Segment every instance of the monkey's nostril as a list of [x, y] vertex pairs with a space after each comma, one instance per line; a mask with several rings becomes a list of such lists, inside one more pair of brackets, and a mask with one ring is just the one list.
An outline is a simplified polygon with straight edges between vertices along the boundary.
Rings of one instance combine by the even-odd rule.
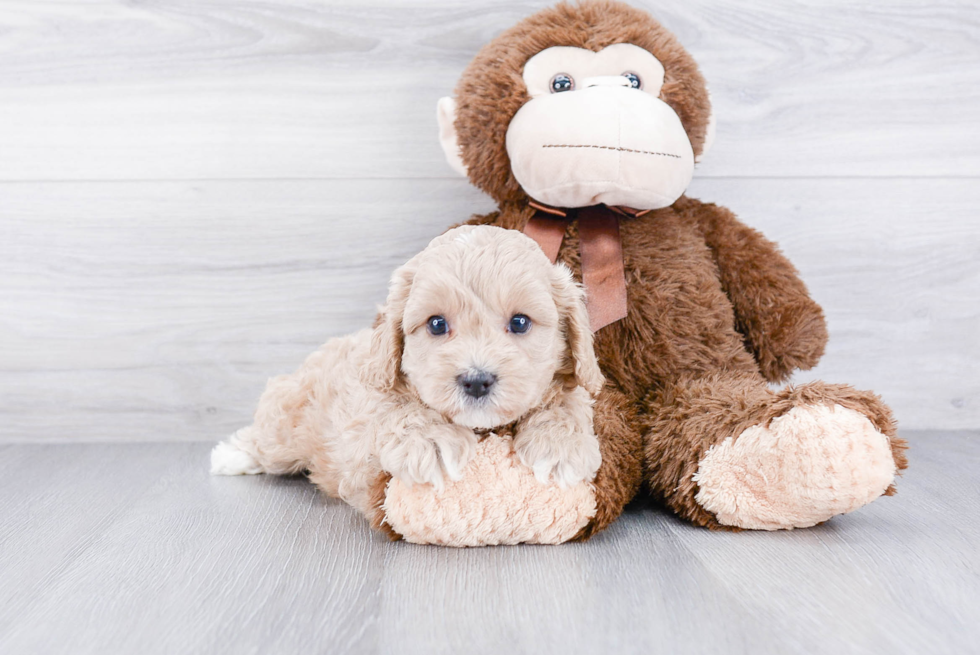
[[497, 379], [495, 375], [486, 371], [478, 370], [457, 376], [457, 382], [466, 394], [474, 398], [480, 398], [487, 395]]

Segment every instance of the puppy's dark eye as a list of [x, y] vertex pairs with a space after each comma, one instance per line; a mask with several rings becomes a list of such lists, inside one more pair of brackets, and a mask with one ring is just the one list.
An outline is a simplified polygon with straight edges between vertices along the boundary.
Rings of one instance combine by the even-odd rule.
[[641, 81], [639, 77], [635, 73], [627, 72], [621, 75], [627, 79], [633, 89], [641, 89]]
[[510, 319], [508, 328], [510, 332], [520, 334], [526, 333], [531, 328], [531, 320], [528, 316], [521, 314], [517, 314]]
[[448, 323], [444, 317], [436, 315], [429, 318], [426, 323], [427, 331], [432, 335], [443, 335], [447, 333], [448, 329]]
[[550, 85], [552, 92], [555, 93], [563, 92], [572, 90], [574, 87], [574, 81], [572, 77], [563, 73], [559, 73], [552, 78]]

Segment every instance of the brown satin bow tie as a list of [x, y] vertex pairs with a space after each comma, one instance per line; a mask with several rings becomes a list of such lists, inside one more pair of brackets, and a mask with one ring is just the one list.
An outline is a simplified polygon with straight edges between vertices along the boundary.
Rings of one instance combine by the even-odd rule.
[[582, 279], [587, 295], [587, 305], [591, 328], [594, 332], [627, 316], [627, 292], [619, 225], [619, 216], [639, 216], [647, 212], [623, 207], [592, 206], [574, 210], [562, 210], [530, 201], [530, 205], [537, 210], [525, 227], [524, 233], [538, 243], [552, 262], [556, 262], [569, 220], [574, 217], [578, 222], [582, 275]]

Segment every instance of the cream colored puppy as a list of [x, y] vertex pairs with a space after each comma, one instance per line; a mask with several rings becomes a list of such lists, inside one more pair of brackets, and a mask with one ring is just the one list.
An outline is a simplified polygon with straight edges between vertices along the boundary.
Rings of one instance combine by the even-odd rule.
[[463, 226], [445, 233], [393, 274], [386, 302], [373, 329], [330, 340], [304, 362], [297, 372], [271, 379], [259, 402], [254, 422], [215, 447], [211, 456], [212, 474], [293, 473], [304, 471], [322, 489], [368, 514], [372, 484], [385, 472], [410, 483], [430, 483], [441, 489], [445, 477], [459, 479], [480, 438], [474, 431], [514, 424], [514, 450], [542, 483], [553, 480], [563, 486], [593, 479], [600, 464], [599, 444], [593, 430], [593, 398], [604, 384], [593, 349], [583, 294], [564, 265], [552, 265], [533, 240], [516, 231], [487, 226]]

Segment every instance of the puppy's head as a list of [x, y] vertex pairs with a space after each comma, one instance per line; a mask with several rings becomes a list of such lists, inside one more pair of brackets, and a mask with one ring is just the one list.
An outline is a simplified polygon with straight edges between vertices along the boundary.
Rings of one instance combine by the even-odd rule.
[[487, 226], [464, 226], [452, 230], [437, 238], [393, 275], [387, 300], [373, 333], [370, 362], [363, 374], [367, 383], [382, 389], [391, 389], [402, 380], [413, 386], [424, 402], [458, 424], [474, 428], [489, 428], [512, 422], [539, 405], [552, 385], [574, 382], [596, 395], [604, 382], [596, 361], [582, 290], [574, 283], [567, 267], [552, 265], [537, 245], [520, 232]]

